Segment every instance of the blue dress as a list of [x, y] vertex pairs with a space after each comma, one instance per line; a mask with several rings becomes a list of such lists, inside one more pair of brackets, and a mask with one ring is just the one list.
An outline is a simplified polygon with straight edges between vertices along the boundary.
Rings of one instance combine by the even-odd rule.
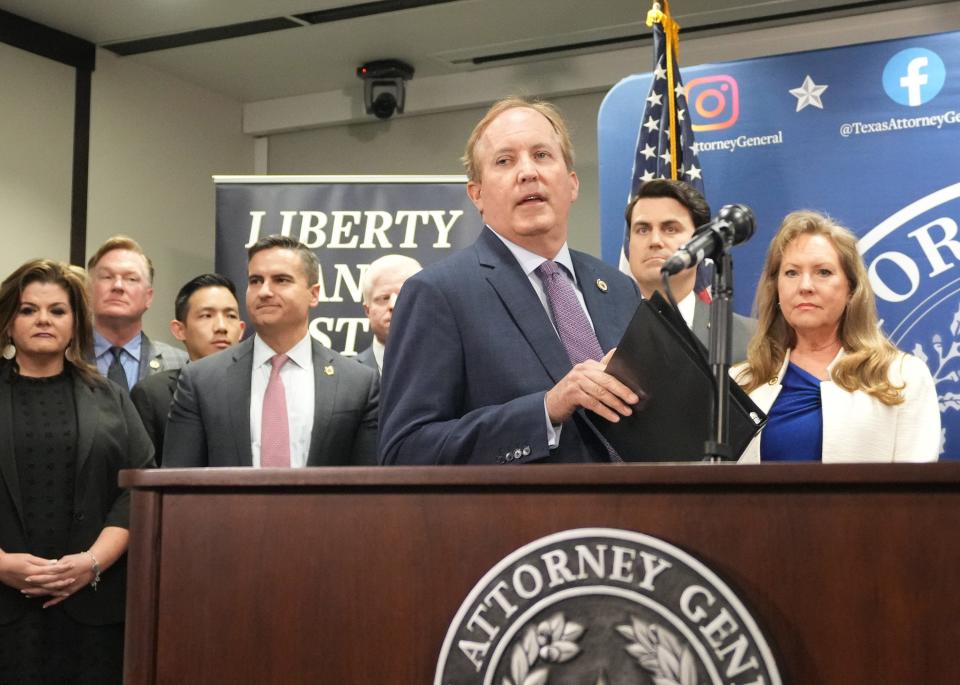
[[822, 449], [823, 419], [819, 379], [790, 362], [782, 381], [782, 389], [768, 413], [768, 420], [762, 432], [760, 449], [761, 461], [822, 461]]

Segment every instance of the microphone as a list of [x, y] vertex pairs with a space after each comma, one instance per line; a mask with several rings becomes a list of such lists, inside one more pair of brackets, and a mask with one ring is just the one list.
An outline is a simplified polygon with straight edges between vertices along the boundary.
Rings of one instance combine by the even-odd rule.
[[661, 274], [673, 275], [701, 263], [705, 258], [717, 256], [723, 252], [728, 241], [734, 246], [747, 240], [753, 235], [755, 228], [755, 218], [749, 207], [741, 204], [724, 205], [714, 219], [697, 229], [693, 237], [673, 254], [661, 267]]

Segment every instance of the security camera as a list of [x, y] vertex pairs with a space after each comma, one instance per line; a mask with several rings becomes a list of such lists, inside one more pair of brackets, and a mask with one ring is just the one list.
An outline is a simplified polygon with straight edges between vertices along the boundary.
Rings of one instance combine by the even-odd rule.
[[388, 59], [369, 62], [357, 68], [357, 76], [364, 80], [364, 98], [366, 113], [371, 114], [380, 119], [388, 119], [396, 112], [403, 113], [405, 100], [405, 82], [414, 76], [414, 68], [408, 64], [398, 60]]

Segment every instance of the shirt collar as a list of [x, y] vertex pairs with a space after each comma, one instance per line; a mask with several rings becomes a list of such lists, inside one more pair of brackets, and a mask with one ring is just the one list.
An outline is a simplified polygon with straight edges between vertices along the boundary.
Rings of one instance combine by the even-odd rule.
[[[139, 362], [140, 356], [142, 337], [142, 330], [123, 346], [119, 346]], [[100, 334], [98, 331], [94, 330], [94, 354], [97, 359], [109, 351], [113, 344]]]
[[678, 308], [682, 316], [688, 327], [692, 329], [695, 313], [696, 302], [697, 300], [696, 295], [692, 289], [688, 295], [678, 302]]
[[[286, 354], [288, 358], [302, 368], [310, 368], [312, 365], [312, 352], [311, 337], [308, 332], [304, 337], [289, 350]], [[277, 354], [259, 335], [254, 335], [253, 368], [255, 369], [264, 364], [268, 363], [271, 358]]]
[[[532, 252], [506, 238], [487, 226], [504, 244], [511, 252], [527, 276], [530, 277], [533, 273], [543, 262], [549, 261], [542, 256]], [[563, 266], [576, 284], [577, 282], [572, 260], [567, 242], [564, 242], [553, 261]]]

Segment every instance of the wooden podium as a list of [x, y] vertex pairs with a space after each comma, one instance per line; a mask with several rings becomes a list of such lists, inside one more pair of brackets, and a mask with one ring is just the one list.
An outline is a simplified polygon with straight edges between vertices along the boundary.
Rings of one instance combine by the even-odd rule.
[[479, 579], [509, 553], [542, 536], [572, 528], [609, 526], [653, 535], [685, 550], [722, 575], [753, 611], [777, 655], [784, 682], [798, 684], [960, 683], [960, 463], [921, 465], [623, 465], [305, 469], [291, 470], [209, 469], [121, 472], [120, 483], [133, 491], [125, 661], [125, 683], [298, 683], [430, 685], [445, 632], [462, 602]]

